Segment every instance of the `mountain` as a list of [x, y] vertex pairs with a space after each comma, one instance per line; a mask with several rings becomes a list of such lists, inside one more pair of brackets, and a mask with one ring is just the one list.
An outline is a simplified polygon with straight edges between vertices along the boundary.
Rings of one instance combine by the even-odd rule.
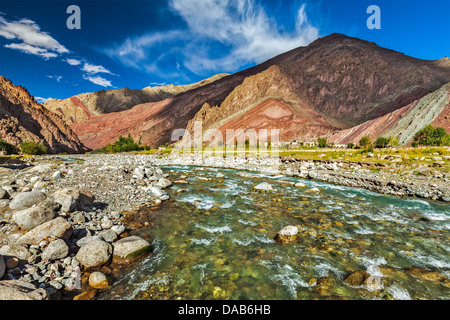
[[89, 148], [98, 148], [116, 140], [121, 135], [130, 134], [142, 143], [154, 146], [170, 142], [173, 130], [186, 128], [192, 135], [194, 120], [202, 120], [203, 130], [218, 129], [225, 133], [227, 129], [280, 129], [280, 141], [303, 140], [329, 134], [354, 127], [402, 108], [437, 90], [450, 81], [450, 64], [447, 59], [431, 61], [417, 59], [379, 46], [373, 43], [339, 34], [334, 34], [317, 40], [308, 46], [295, 49], [280, 55], [252, 68], [221, 78], [211, 83], [182, 93], [161, 101], [138, 105], [128, 110], [93, 117], [82, 124], [74, 124], [72, 128]]
[[49, 110], [58, 114], [70, 125], [83, 122], [97, 116], [105, 114], [127, 110], [137, 105], [145, 103], [160, 101], [171, 97], [183, 92], [200, 87], [228, 75], [229, 74], [219, 74], [197, 83], [186, 85], [167, 85], [163, 86], [147, 87], [141, 90], [125, 88], [106, 91], [104, 90], [92, 93], [83, 93], [73, 97], [64, 100], [54, 99], [47, 100], [43, 105]]
[[378, 136], [391, 137], [399, 139], [400, 145], [405, 145], [412, 141], [414, 135], [426, 125], [431, 124], [436, 127], [440, 126], [445, 128], [447, 132], [450, 132], [450, 82], [435, 91], [429, 94], [424, 97], [409, 104], [404, 107], [387, 114], [383, 116], [366, 122], [350, 129], [340, 131], [332, 134], [328, 137], [328, 141], [337, 144], [347, 144], [351, 142], [357, 144], [363, 136], [369, 136], [374, 142]]
[[24, 141], [31, 141], [45, 145], [50, 153], [60, 153], [64, 152], [73, 153], [83, 153], [89, 150], [80, 142], [77, 136], [62, 119], [39, 104], [35, 100], [26, 89], [20, 86], [15, 86], [10, 80], [0, 76], [0, 138], [5, 140], [9, 143], [18, 146]]

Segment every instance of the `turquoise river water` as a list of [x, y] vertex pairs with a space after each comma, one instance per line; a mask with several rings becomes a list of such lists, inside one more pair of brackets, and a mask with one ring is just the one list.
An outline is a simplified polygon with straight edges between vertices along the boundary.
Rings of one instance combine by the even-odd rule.
[[[112, 289], [100, 294], [98, 299], [188, 299], [192, 300], [211, 299], [341, 299], [450, 299], [450, 289], [439, 282], [418, 278], [405, 271], [408, 266], [436, 271], [450, 278], [450, 209], [448, 204], [417, 199], [386, 196], [369, 191], [282, 176], [273, 176], [249, 172], [250, 177], [242, 177], [234, 170], [207, 168], [196, 169], [185, 166], [163, 167], [171, 180], [179, 180], [180, 175], [186, 175], [188, 184], [174, 184], [168, 191], [175, 201], [165, 202], [158, 210], [142, 209], [140, 221], [151, 221], [150, 226], [141, 228], [134, 233], [151, 240], [153, 249], [152, 254], [140, 261], [117, 280]], [[351, 286], [343, 281], [355, 270], [365, 270], [378, 279], [378, 287]], [[277, 232], [287, 225], [298, 226], [301, 231], [297, 242], [282, 245], [272, 240]], [[264, 194], [253, 189], [262, 182], [269, 182], [275, 190]], [[304, 182], [307, 188], [296, 188], [291, 182]], [[307, 192], [314, 187], [319, 188], [320, 192]], [[225, 178], [215, 178], [219, 171]]]

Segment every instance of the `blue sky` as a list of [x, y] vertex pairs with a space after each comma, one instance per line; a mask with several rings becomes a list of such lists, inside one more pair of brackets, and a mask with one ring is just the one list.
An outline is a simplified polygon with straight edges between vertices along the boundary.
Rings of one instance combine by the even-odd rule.
[[[66, 98], [80, 93], [126, 87], [135, 88], [167, 84], [185, 84], [199, 81], [212, 75], [223, 72], [233, 73], [262, 62], [278, 54], [300, 46], [304, 46], [318, 38], [336, 32], [370, 41], [417, 58], [432, 60], [450, 56], [450, 0], [421, 1], [387, 0], [280, 0], [276, 1], [262, 0], [113, 0], [67, 1], [0, 0], [0, 74], [25, 87], [37, 98]], [[365, 24], [369, 16], [366, 12], [369, 5], [378, 5], [381, 10], [381, 30], [369, 30]], [[77, 4], [81, 10], [81, 30], [70, 30], [65, 26], [70, 14], [66, 13], [67, 6]]]

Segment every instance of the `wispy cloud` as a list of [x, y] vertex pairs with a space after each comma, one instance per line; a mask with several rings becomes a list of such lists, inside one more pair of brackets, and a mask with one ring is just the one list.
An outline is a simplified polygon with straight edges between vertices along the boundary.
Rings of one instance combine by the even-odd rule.
[[99, 76], [93, 76], [83, 75], [83, 79], [87, 80], [93, 83], [103, 87], [111, 87], [116, 88], [110, 83], [112, 82], [108, 80]]
[[89, 74], [105, 73], [114, 75], [113, 73], [108, 70], [104, 67], [100, 65], [93, 65], [88, 63], [84, 63], [84, 65], [82, 69], [81, 70], [88, 73]]
[[18, 41], [22, 42], [15, 42], [5, 45], [6, 48], [18, 50], [24, 53], [36, 55], [46, 59], [58, 57], [60, 54], [69, 53], [69, 50], [62, 45], [55, 39], [47, 33], [40, 30], [40, 27], [33, 21], [29, 19], [22, 19], [15, 21], [10, 21], [6, 19], [0, 14], [0, 36], [1, 36], [9, 40]]
[[307, 45], [319, 37], [319, 30], [308, 21], [305, 4], [299, 4], [292, 17], [295, 23], [289, 32], [274, 18], [267, 13], [263, 5], [256, 0], [216, 1], [210, 0], [169, 0], [169, 6], [173, 13], [184, 20], [186, 28], [166, 31], [150, 32], [141, 35], [128, 38], [118, 45], [105, 49], [106, 54], [126, 65], [146, 70], [151, 73], [161, 72], [161, 68], [170, 65], [174, 66], [172, 71], [177, 72], [183, 67], [196, 74], [203, 74], [209, 72], [233, 72], [243, 66], [253, 63], [260, 63], [279, 54], [298, 47]]
[[44, 104], [46, 101], [54, 99], [52, 98], [46, 98], [38, 97], [34, 97], [36, 101], [40, 104]]
[[56, 76], [51, 75], [47, 75], [48, 78], [55, 79], [58, 83], [62, 80], [63, 76], [59, 76], [55, 75]]
[[81, 64], [82, 62], [80, 60], [69, 58], [68, 58], [63, 61], [67, 62], [69, 65], [76, 66], [77, 66]]

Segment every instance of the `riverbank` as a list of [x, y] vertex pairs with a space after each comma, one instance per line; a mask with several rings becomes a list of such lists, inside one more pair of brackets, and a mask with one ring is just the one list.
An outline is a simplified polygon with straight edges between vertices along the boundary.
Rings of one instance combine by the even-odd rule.
[[[350, 161], [296, 159], [291, 157], [273, 158], [262, 158], [243, 156], [229, 158], [169, 155], [164, 156], [152, 155], [114, 154], [108, 155], [46, 156], [25, 158], [4, 163], [0, 169], [0, 271], [0, 297], [14, 297], [46, 299], [89, 299], [94, 297], [97, 289], [107, 289], [115, 277], [121, 273], [123, 262], [142, 258], [150, 249], [151, 238], [134, 238], [133, 233], [135, 228], [150, 227], [152, 222], [144, 221], [138, 225], [127, 225], [126, 218], [138, 213], [139, 209], [157, 210], [163, 203], [171, 198], [166, 189], [175, 184], [184, 185], [186, 176], [172, 176], [161, 169], [167, 166], [191, 166], [225, 168], [265, 173], [270, 176], [287, 176], [373, 190], [380, 193], [402, 196], [412, 196], [449, 202], [449, 177], [442, 165], [436, 168], [433, 163], [426, 167], [406, 167], [396, 161], [391, 165]], [[135, 244], [124, 249], [122, 239]]]

